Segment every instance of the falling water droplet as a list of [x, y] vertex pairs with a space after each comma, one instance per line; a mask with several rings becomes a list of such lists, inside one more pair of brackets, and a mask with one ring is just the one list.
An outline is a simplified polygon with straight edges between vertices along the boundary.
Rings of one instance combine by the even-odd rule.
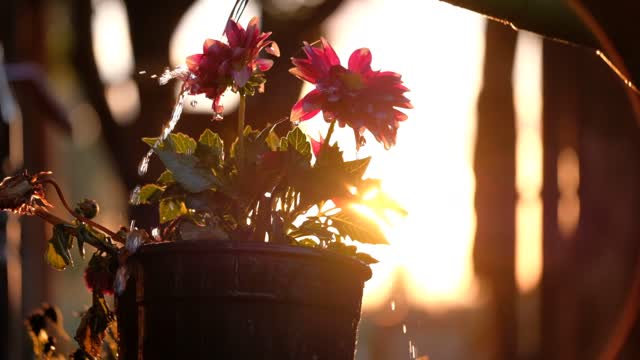
[[147, 73], [146, 70], [142, 70], [138, 72], [138, 74], [143, 75]]
[[300, 121], [292, 121], [292, 125], [295, 127], [298, 127], [300, 123]]
[[153, 79], [154, 79], [158, 77], [158, 75], [157, 74], [153, 74], [149, 77]]
[[360, 136], [359, 141], [359, 146], [361, 147], [366, 145], [366, 140], [364, 136]]
[[196, 107], [198, 103], [197, 100], [194, 99], [190, 101], [190, 106], [194, 108]]
[[392, 311], [395, 311], [396, 307], [396, 305], [395, 301], [391, 301], [390, 306]]
[[138, 167], [138, 174], [139, 176], [143, 176], [147, 173], [150, 160], [151, 156], [152, 156], [153, 152], [152, 150], [149, 150], [146, 155], [142, 158]]
[[223, 114], [221, 113], [214, 113], [212, 117], [211, 121], [222, 121], [224, 118]]
[[407, 329], [406, 324], [403, 324], [402, 327], [403, 334], [406, 334], [407, 333]]
[[129, 202], [132, 205], [139, 205], [140, 203], [140, 194], [141, 188], [138, 184], [133, 190], [130, 195]]
[[157, 241], [161, 241], [160, 229], [157, 227], [156, 227], [152, 229], [151, 232], [152, 237]]

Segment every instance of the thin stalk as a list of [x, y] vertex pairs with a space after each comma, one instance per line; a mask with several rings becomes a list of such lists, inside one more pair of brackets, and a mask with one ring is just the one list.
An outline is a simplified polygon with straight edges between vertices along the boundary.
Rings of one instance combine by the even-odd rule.
[[334, 131], [335, 125], [337, 120], [334, 119], [330, 124], [327, 134], [324, 140], [323, 146], [325, 147], [329, 147], [330, 145], [329, 143], [331, 139], [332, 135]]
[[65, 209], [74, 217], [80, 221], [98, 229], [104, 233], [110, 236], [113, 240], [123, 244], [125, 244], [125, 240], [107, 228], [84, 217], [78, 214], [71, 209], [66, 200], [60, 187], [55, 181], [50, 179], [49, 179], [39, 181], [39, 183], [44, 183], [49, 184], [53, 186]]
[[236, 151], [236, 158], [238, 161], [239, 167], [243, 167], [244, 163], [244, 131], [245, 123], [246, 101], [246, 95], [240, 95], [240, 100], [238, 112], [238, 126], [237, 130], [238, 134], [238, 145]]
[[[50, 213], [42, 208], [37, 208], [33, 214], [41, 218], [45, 221], [55, 226], [56, 225], [62, 224], [70, 226], [69, 230], [75, 234], [77, 234], [77, 230], [73, 227], [74, 225], [53, 214]], [[115, 249], [105, 243], [92, 241], [89, 237], [88, 239], [85, 239], [85, 242], [102, 251], [113, 253]]]

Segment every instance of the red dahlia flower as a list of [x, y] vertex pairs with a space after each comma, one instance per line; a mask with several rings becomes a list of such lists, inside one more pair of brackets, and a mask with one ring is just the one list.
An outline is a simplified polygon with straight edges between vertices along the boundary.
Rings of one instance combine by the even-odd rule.
[[109, 295], [114, 293], [114, 283], [117, 264], [109, 257], [101, 256], [96, 254], [91, 259], [84, 273], [84, 277], [87, 288], [91, 291]]
[[372, 71], [371, 66], [372, 57], [368, 48], [355, 50], [349, 58], [348, 68], [344, 68], [334, 50], [325, 39], [321, 39], [321, 47], [313, 47], [305, 42], [303, 48], [307, 59], [291, 58], [295, 67], [290, 69], [290, 73], [317, 86], [293, 106], [290, 121], [306, 121], [322, 110], [325, 121], [330, 122], [337, 120], [341, 128], [348, 124], [354, 131], [357, 147], [361, 145], [363, 132], [368, 129], [387, 149], [395, 144], [399, 122], [406, 120], [407, 116], [395, 108], [412, 108], [410, 101], [403, 95], [408, 89], [403, 85], [400, 74], [390, 72]]
[[273, 41], [266, 41], [271, 33], [261, 33], [258, 24], [258, 18], [254, 16], [249, 23], [246, 30], [230, 18], [224, 31], [228, 40], [228, 44], [217, 40], [207, 39], [203, 45], [203, 53], [189, 56], [186, 61], [190, 72], [195, 75], [195, 79], [190, 80], [190, 94], [198, 94], [203, 93], [209, 98], [214, 100], [213, 108], [215, 112], [221, 113], [223, 108], [219, 103], [220, 97], [229, 86], [236, 91], [243, 91], [251, 94], [257, 89], [260, 93], [263, 88], [264, 79], [261, 73], [270, 69], [273, 64], [273, 60], [258, 58], [259, 53], [264, 49], [268, 53], [275, 56], [279, 56], [279, 50], [277, 44]]

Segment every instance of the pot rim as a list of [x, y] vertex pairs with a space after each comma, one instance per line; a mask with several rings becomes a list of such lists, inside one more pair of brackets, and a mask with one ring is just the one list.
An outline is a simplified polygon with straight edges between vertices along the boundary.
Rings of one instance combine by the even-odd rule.
[[183, 240], [185, 241], [147, 243], [141, 246], [134, 256], [141, 256], [145, 257], [168, 252], [173, 253], [211, 252], [220, 253], [259, 253], [275, 255], [283, 257], [305, 257], [321, 261], [326, 261], [338, 263], [351, 267], [362, 274], [363, 282], [371, 279], [372, 273], [370, 266], [357, 259], [324, 249], [313, 248], [301, 246], [250, 241], [220, 240]]

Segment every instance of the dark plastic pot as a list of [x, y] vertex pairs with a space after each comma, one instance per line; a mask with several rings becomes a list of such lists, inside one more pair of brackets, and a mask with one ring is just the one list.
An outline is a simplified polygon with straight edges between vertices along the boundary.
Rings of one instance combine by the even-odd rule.
[[121, 359], [205, 359], [350, 360], [354, 358], [357, 329], [361, 311], [361, 301], [364, 282], [372, 276], [369, 267], [356, 260], [326, 251], [301, 247], [251, 242], [195, 241], [144, 245], [133, 258], [134, 276], [123, 296], [118, 299], [118, 310], [121, 341]]

